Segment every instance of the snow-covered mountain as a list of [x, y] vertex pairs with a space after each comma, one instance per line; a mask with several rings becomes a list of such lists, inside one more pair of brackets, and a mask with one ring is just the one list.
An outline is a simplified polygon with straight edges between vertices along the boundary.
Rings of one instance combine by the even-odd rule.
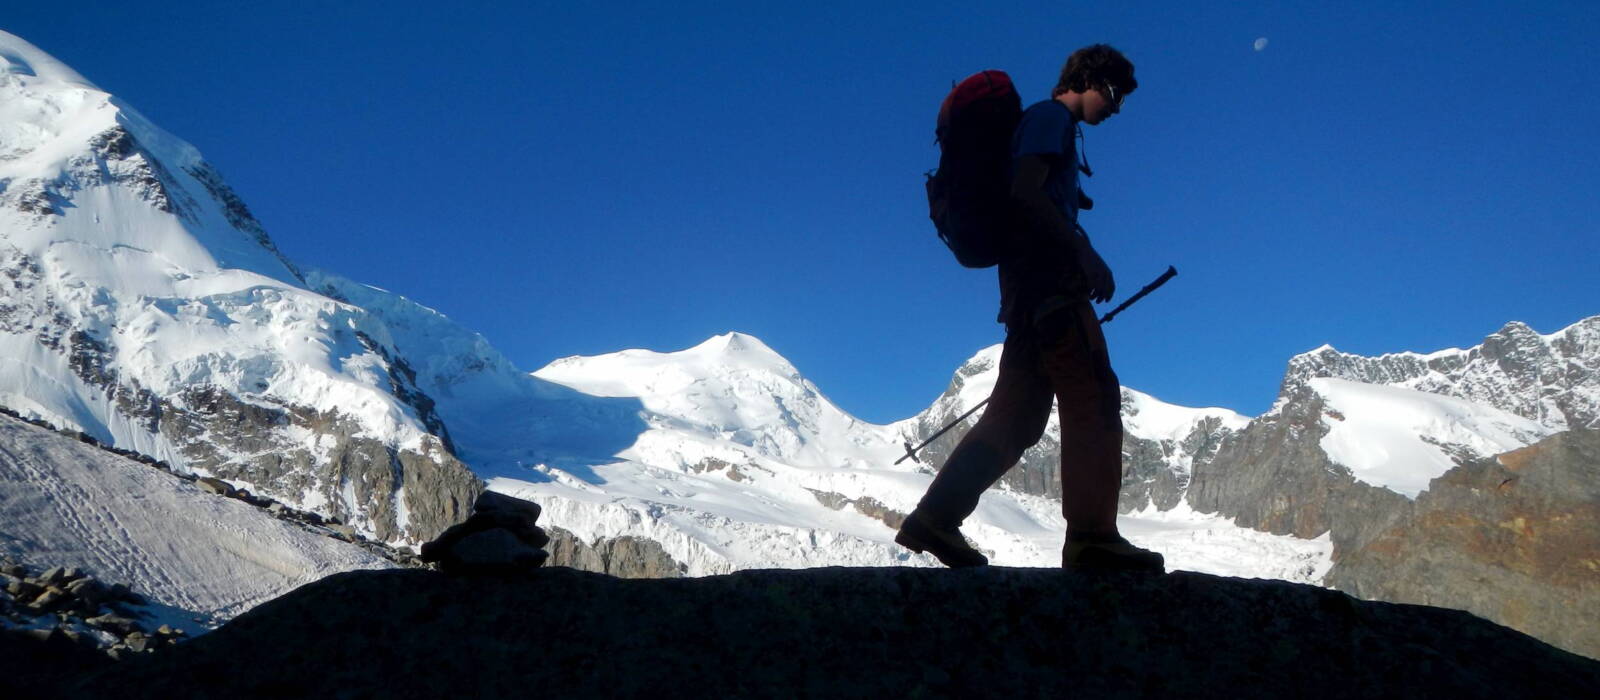
[[477, 482], [451, 453], [449, 436], [424, 395], [416, 390], [386, 328], [361, 309], [308, 290], [302, 271], [283, 257], [240, 199], [193, 147], [155, 126], [126, 104], [20, 38], [0, 32], [0, 358], [0, 403], [31, 418], [89, 434], [101, 442], [157, 457], [182, 471], [217, 476], [296, 506], [339, 518], [380, 539], [398, 542], [424, 541], [463, 516]]
[[[890, 425], [863, 423], [840, 410], [780, 355], [754, 337], [731, 332], [675, 354], [633, 350], [594, 357], [565, 357], [533, 374], [593, 395], [638, 401], [646, 427], [624, 451], [576, 470], [557, 464], [539, 465], [525, 475], [494, 478], [490, 487], [544, 504], [549, 522], [590, 543], [628, 535], [656, 540], [685, 573], [695, 575], [766, 566], [935, 564], [929, 557], [911, 555], [891, 542], [896, 528], [932, 481], [933, 467], [912, 462], [894, 463], [932, 421], [926, 414]], [[1235, 527], [1225, 519], [1176, 508], [1128, 515], [1121, 524], [1132, 539], [1162, 548], [1172, 566], [1237, 575], [1266, 575], [1314, 582], [1328, 565], [1326, 541], [1272, 537]], [[1021, 566], [1058, 566], [1063, 527], [1058, 500], [1006, 486], [987, 495], [963, 530], [998, 563]], [[962, 410], [985, 395], [982, 367], [998, 350], [990, 347], [959, 369], [949, 394], [957, 400], [938, 403], [928, 412]], [[1182, 423], [1212, 415], [1216, 411], [1180, 409], [1131, 392], [1152, 435], [1188, 434]]]
[[1398, 353], [1369, 358], [1347, 354], [1325, 346], [1291, 359], [1275, 412], [1282, 412], [1290, 402], [1317, 402], [1323, 405], [1321, 446], [1334, 463], [1351, 471], [1355, 479], [1415, 498], [1431, 480], [1463, 460], [1491, 456], [1520, 448], [1550, 435], [1573, 428], [1600, 428], [1600, 319], [1586, 319], [1554, 333], [1542, 336], [1523, 323], [1512, 322], [1471, 349], [1449, 349], [1425, 354]]
[[1329, 378], [1414, 390], [1436, 395], [1454, 397], [1514, 415], [1558, 431], [1576, 428], [1600, 428], [1600, 317], [1591, 317], [1544, 336], [1525, 324], [1513, 321], [1484, 339], [1483, 343], [1468, 349], [1447, 349], [1424, 354], [1410, 352], [1387, 354], [1373, 358], [1342, 353], [1327, 345], [1291, 359], [1279, 402], [1312, 379]]
[[[946, 391], [920, 414], [890, 425], [867, 424], [842, 411], [776, 351], [751, 336], [730, 332], [676, 353], [638, 350], [558, 360], [531, 374], [516, 367], [481, 336], [410, 299], [285, 260], [242, 202], [196, 151], [26, 42], [0, 33], [0, 406], [168, 462], [176, 471], [216, 476], [297, 507], [336, 517], [383, 541], [416, 544], [460, 519], [482, 485], [540, 503], [560, 551], [612, 570], [701, 575], [749, 568], [839, 565], [936, 565], [893, 544], [894, 528], [917, 501], [966, 427], [953, 430], [921, 452], [922, 462], [894, 463], [905, 451], [988, 396], [995, 380], [1000, 346], [983, 349], [956, 370]], [[1473, 349], [1364, 358], [1323, 347], [1292, 359], [1277, 404], [1254, 420], [1223, 409], [1177, 407], [1126, 387], [1122, 392], [1125, 468], [1120, 524], [1132, 540], [1165, 553], [1170, 568], [1321, 583], [1341, 551], [1355, 551], [1402, 524], [1435, 481], [1455, 469], [1566, 431], [1600, 427], [1600, 316], [1547, 336], [1514, 322]], [[1055, 566], [1061, 541], [1058, 425], [1052, 416], [1045, 437], [983, 502], [963, 529], [998, 565]], [[256, 593], [235, 591], [187, 605], [221, 610]], [[12, 550], [38, 540], [20, 518], [5, 539]], [[20, 488], [0, 482], [0, 497]]]
[[[838, 410], [788, 363], [754, 338], [730, 333], [676, 354], [636, 351], [557, 361], [534, 375], [593, 395], [638, 401], [647, 428], [610, 464], [587, 465], [577, 473], [553, 463], [537, 468], [546, 478], [509, 476], [490, 485], [551, 505], [554, 523], [567, 523], [586, 541], [635, 535], [661, 541], [675, 561], [692, 574], [759, 565], [805, 565], [829, 560], [793, 543], [828, 516], [805, 498], [809, 493], [849, 525], [829, 527], [848, 536], [829, 545], [844, 562], [907, 556], [889, 544], [890, 524], [908, 512], [965, 428], [953, 430], [924, 451], [925, 464], [892, 465], [906, 442], [917, 443], [988, 396], [996, 377], [999, 346], [984, 349], [956, 370], [948, 390], [920, 415], [885, 427], [858, 422]], [[1322, 348], [1292, 359], [1281, 401], [1267, 415], [1251, 420], [1227, 410], [1175, 407], [1129, 388], [1122, 390], [1125, 437], [1124, 527], [1135, 536], [1156, 517], [1184, 523], [1202, 510], [1305, 541], [1336, 536], [1334, 519], [1362, 520], [1363, 507], [1316, 500], [1334, 481], [1376, 488], [1375, 500], [1415, 498], [1432, 480], [1464, 459], [1485, 457], [1518, 448], [1560, 431], [1503, 409], [1439, 391], [1443, 386], [1511, 386], [1526, 366], [1515, 362], [1472, 360], [1496, 355], [1497, 335], [1470, 350], [1361, 358]], [[1059, 544], [1058, 426], [1053, 417], [1044, 438], [986, 499], [966, 530], [1001, 561], [1048, 564]], [[1544, 338], [1574, 369], [1559, 374], [1570, 384], [1538, 389], [1561, 396], [1563, 415], [1587, 415], [1594, 403], [1576, 400], [1593, 381], [1594, 354], [1583, 339], [1600, 320], [1594, 318]], [[1456, 373], [1354, 371], [1416, 357], [1464, 359], [1446, 365]], [[760, 518], [722, 506], [750, 498], [761, 501]], [[705, 539], [682, 534], [748, 529], [763, 533]], [[1501, 405], [1533, 405], [1511, 391], [1495, 393]], [[1371, 518], [1337, 529], [1351, 534], [1384, 521]], [[1206, 481], [1197, 500], [1190, 499], [1190, 483], [1198, 470]], [[742, 550], [751, 538], [773, 544]], [[1520, 334], [1520, 323], [1501, 333]]]
[[1585, 319], [1544, 336], [1521, 323], [1512, 321], [1474, 348], [1360, 357], [1325, 346], [1291, 358], [1276, 404], [1226, 442], [1209, 464], [1200, 469], [1189, 500], [1202, 510], [1238, 517], [1241, 523], [1269, 531], [1309, 536], [1333, 530], [1338, 519], [1349, 521], [1353, 538], [1383, 520], [1374, 516], [1393, 507], [1376, 502], [1411, 501], [1427, 490], [1430, 482], [1462, 462], [1509, 452], [1565, 430], [1600, 428], [1600, 318]]
[[1580, 563], [1599, 557], [1590, 523], [1600, 498], [1593, 486], [1597, 467], [1597, 383], [1600, 379], [1600, 317], [1590, 317], [1549, 335], [1540, 335], [1521, 323], [1511, 322], [1474, 348], [1360, 357], [1325, 347], [1291, 358], [1278, 400], [1271, 409], [1225, 440], [1211, 460], [1197, 465], [1185, 500], [1193, 509], [1226, 516], [1253, 529], [1301, 537], [1326, 536], [1335, 562], [1324, 582], [1361, 597], [1458, 607], [1586, 653], [1595, 653], [1593, 590], [1600, 585], [1600, 573]]
[[[479, 335], [414, 301], [325, 273], [307, 273], [314, 289], [366, 309], [382, 323], [451, 434], [457, 454], [496, 490], [538, 502], [561, 551], [592, 550], [614, 570], [709, 574], [759, 566], [934, 564], [893, 544], [894, 526], [914, 507], [935, 472], [927, 462], [895, 464], [907, 441], [920, 442], [935, 413], [962, 410], [987, 395], [982, 374], [999, 347], [984, 349], [957, 371], [947, 396], [921, 415], [888, 426], [862, 422], [838, 408], [792, 364], [754, 336], [730, 332], [676, 353], [630, 350], [600, 356], [561, 358], [529, 375], [518, 370]], [[1133, 537], [1161, 543], [1175, 566], [1243, 575], [1269, 575], [1312, 581], [1327, 565], [1327, 542], [1266, 536], [1169, 504], [1164, 514], [1147, 508], [1148, 498], [1137, 506], [1150, 512], [1125, 523]], [[1058, 500], [1012, 487], [989, 495], [966, 530], [1002, 564], [1057, 565], [1062, 527]], [[1124, 397], [1130, 432], [1147, 439], [1152, 460], [1180, 475], [1195, 458], [1196, 425], [1240, 426], [1246, 419], [1220, 409], [1182, 409], [1129, 390]]]

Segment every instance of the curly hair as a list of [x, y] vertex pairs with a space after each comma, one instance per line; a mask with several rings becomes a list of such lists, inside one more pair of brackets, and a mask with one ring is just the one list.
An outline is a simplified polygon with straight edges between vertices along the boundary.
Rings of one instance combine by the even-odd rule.
[[1062, 70], [1057, 84], [1052, 93], [1052, 98], [1067, 92], [1087, 92], [1092, 89], [1097, 89], [1103, 84], [1111, 84], [1119, 95], [1126, 95], [1136, 91], [1138, 83], [1134, 76], [1134, 66], [1120, 51], [1106, 44], [1096, 44], [1079, 49], [1071, 54]]

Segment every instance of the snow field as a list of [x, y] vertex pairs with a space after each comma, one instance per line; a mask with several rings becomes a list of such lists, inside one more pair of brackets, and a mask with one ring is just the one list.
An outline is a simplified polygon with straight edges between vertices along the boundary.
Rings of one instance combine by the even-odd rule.
[[13, 558], [38, 567], [67, 566], [79, 568], [108, 583], [124, 582], [157, 603], [165, 621], [194, 633], [294, 588], [344, 570], [394, 568], [393, 564], [356, 546], [306, 530], [246, 503], [205, 493], [190, 482], [5, 416], [0, 416], [0, 548]]

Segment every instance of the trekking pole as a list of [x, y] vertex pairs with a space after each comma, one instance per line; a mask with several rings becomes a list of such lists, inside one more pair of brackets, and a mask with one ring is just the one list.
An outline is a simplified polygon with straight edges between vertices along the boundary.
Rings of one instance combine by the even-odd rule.
[[[1108, 323], [1119, 313], [1164, 284], [1178, 273], [1174, 267], [1169, 265], [1168, 270], [1138, 292], [1099, 319], [1101, 325]], [[915, 454], [946, 432], [958, 425], [989, 402], [989, 397], [985, 399], [918, 445], [914, 447], [907, 441], [903, 442], [907, 453], [895, 461], [896, 465], [908, 458], [920, 463]]]

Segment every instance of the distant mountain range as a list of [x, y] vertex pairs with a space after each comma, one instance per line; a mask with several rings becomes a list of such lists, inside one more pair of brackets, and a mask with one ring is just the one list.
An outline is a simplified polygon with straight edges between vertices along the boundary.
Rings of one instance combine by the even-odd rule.
[[[930, 444], [918, 462], [894, 460], [989, 394], [999, 346], [981, 350], [956, 370], [947, 391], [924, 412], [887, 426], [864, 423], [842, 411], [783, 357], [756, 338], [734, 331], [671, 354], [639, 350], [561, 359], [530, 374], [516, 367], [481, 337], [415, 301], [286, 260], [223, 177], [192, 148], [17, 36], [0, 32], [0, 353], [0, 406], [166, 463], [177, 473], [214, 477], [396, 546], [416, 546], [465, 517], [476, 492], [484, 486], [543, 505], [556, 561], [624, 575], [701, 575], [767, 567], [937, 565], [892, 544], [895, 526], [913, 507], [965, 426]], [[1436, 499], [1441, 484], [1478, 483], [1514, 454], [1551, 477], [1524, 478], [1507, 532], [1532, 532], [1504, 545], [1537, 560], [1552, 545], [1545, 524], [1579, 521], [1600, 502], [1584, 490], [1588, 435], [1600, 428], [1600, 320], [1598, 315], [1546, 336], [1513, 322], [1471, 349], [1363, 358], [1324, 347], [1292, 358], [1273, 409], [1253, 419], [1223, 409], [1178, 407], [1124, 387], [1123, 529], [1132, 540], [1165, 553], [1170, 568], [1336, 585], [1353, 593], [1463, 607], [1595, 655], [1600, 641], [1558, 615], [1494, 608], [1496, 597], [1469, 593], [1490, 571], [1513, 570], [1498, 595], [1591, 615], [1600, 565], [1526, 566], [1474, 556], [1440, 525], [1496, 511], [1487, 505]], [[1061, 541], [1058, 425], [1052, 419], [1044, 440], [989, 494], [964, 530], [998, 565], [1055, 566]], [[18, 557], [77, 557], [80, 566], [107, 566], [82, 552], [126, 532], [82, 533], [78, 545], [41, 551], [15, 510], [53, 478], [70, 484], [73, 471], [0, 484], [0, 548]], [[1386, 578], [1401, 551], [1426, 551], [1452, 572], [1444, 579], [1420, 570], [1401, 583]], [[1581, 561], [1600, 561], [1600, 542], [1560, 530]], [[166, 602], [230, 614], [228, 604], [174, 594]], [[332, 571], [357, 561], [330, 554], [295, 571]], [[173, 546], [215, 547], [198, 535]]]

